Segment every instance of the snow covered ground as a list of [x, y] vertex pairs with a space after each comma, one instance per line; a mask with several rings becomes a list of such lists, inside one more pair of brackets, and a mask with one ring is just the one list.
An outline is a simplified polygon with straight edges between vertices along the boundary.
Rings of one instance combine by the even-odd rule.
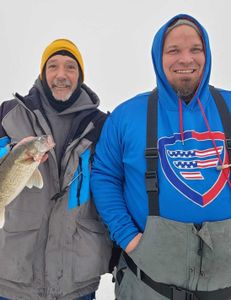
[[113, 300], [115, 299], [114, 294], [114, 285], [112, 282], [112, 275], [108, 274], [107, 274], [103, 276], [102, 275], [101, 282], [99, 288], [99, 289], [96, 294], [96, 299], [99, 300]]

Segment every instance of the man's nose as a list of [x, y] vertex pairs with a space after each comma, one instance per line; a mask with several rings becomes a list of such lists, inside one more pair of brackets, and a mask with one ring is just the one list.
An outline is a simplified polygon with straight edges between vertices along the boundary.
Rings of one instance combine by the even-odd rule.
[[59, 67], [57, 71], [56, 77], [59, 78], [66, 78], [66, 72], [64, 67]]
[[193, 62], [194, 60], [192, 54], [188, 51], [184, 51], [183, 53], [182, 51], [179, 61], [180, 63], [189, 64]]

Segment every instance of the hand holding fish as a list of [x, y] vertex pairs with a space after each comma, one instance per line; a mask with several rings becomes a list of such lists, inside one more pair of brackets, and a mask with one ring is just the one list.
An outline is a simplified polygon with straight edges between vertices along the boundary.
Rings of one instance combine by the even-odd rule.
[[13, 148], [0, 163], [0, 229], [4, 222], [4, 216], [5, 206], [14, 200], [22, 191], [26, 187], [30, 188], [34, 187], [42, 189], [43, 185], [43, 179], [41, 174], [38, 168], [39, 164], [47, 160], [48, 156], [47, 152], [51, 150], [55, 145], [53, 140], [50, 135], [43, 135], [45, 136], [35, 137], [30, 136], [23, 139], [13, 147]]
[[[48, 158], [48, 154], [46, 153], [41, 153], [41, 158], [39, 155], [35, 156], [31, 156], [29, 152], [27, 153], [28, 155], [28, 159], [32, 158], [35, 161], [39, 161], [37, 162], [41, 163], [45, 162]], [[29, 136], [24, 138], [15, 145], [14, 148], [18, 147], [20, 145], [27, 144], [27, 142], [32, 141], [35, 137], [33, 136]]]

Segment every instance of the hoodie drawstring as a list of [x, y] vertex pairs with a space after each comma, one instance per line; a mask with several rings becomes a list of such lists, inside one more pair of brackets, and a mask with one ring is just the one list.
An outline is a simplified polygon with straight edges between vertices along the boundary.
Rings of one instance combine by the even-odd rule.
[[[197, 98], [197, 101], [199, 106], [204, 120], [211, 140], [215, 151], [219, 161], [219, 162], [222, 167], [223, 163], [217, 147], [207, 119], [204, 111], [203, 107], [199, 98]], [[179, 109], [180, 133], [182, 144], [184, 144], [184, 137], [183, 120], [182, 105], [182, 101], [179, 97], [178, 101]], [[231, 182], [229, 179], [229, 169], [222, 169], [221, 167], [221, 170], [226, 178], [229, 185], [231, 188]]]
[[182, 144], [184, 144], [184, 135], [183, 124], [183, 120], [182, 105], [182, 101], [179, 97], [178, 99], [179, 112], [180, 128], [180, 133]]

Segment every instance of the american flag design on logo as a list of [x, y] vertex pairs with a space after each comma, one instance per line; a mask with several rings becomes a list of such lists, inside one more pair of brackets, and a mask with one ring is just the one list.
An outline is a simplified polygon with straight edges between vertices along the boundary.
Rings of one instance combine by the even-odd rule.
[[169, 137], [163, 137], [159, 139], [158, 144], [161, 165], [164, 173], [170, 183], [180, 192], [190, 200], [202, 207], [207, 205], [213, 201], [221, 191], [225, 185], [227, 180], [227, 176], [229, 177], [229, 169], [225, 170], [226, 176], [225, 176], [224, 172], [218, 171], [216, 167], [219, 163], [218, 152], [223, 164], [228, 164], [228, 155], [225, 146], [225, 135], [221, 132], [212, 132], [213, 139], [216, 144], [216, 149], [214, 149], [212, 140], [211, 140], [209, 132], [200, 133], [195, 131], [186, 131], [184, 134], [184, 143], [182, 143], [180, 134], [177, 133]]
[[[167, 154], [174, 159], [175, 157], [174, 163], [175, 167], [185, 171], [180, 172], [181, 175], [186, 179], [194, 179], [192, 180], [200, 179], [204, 179], [200, 171], [196, 172], [193, 172], [193, 170], [216, 167], [218, 163], [218, 157], [213, 157], [217, 155], [217, 154], [215, 149], [211, 148], [211, 149], [202, 150], [202, 151], [194, 149], [195, 150], [185, 151], [168, 151]], [[218, 153], [221, 155], [223, 148], [224, 147], [221, 147], [217, 148]]]

